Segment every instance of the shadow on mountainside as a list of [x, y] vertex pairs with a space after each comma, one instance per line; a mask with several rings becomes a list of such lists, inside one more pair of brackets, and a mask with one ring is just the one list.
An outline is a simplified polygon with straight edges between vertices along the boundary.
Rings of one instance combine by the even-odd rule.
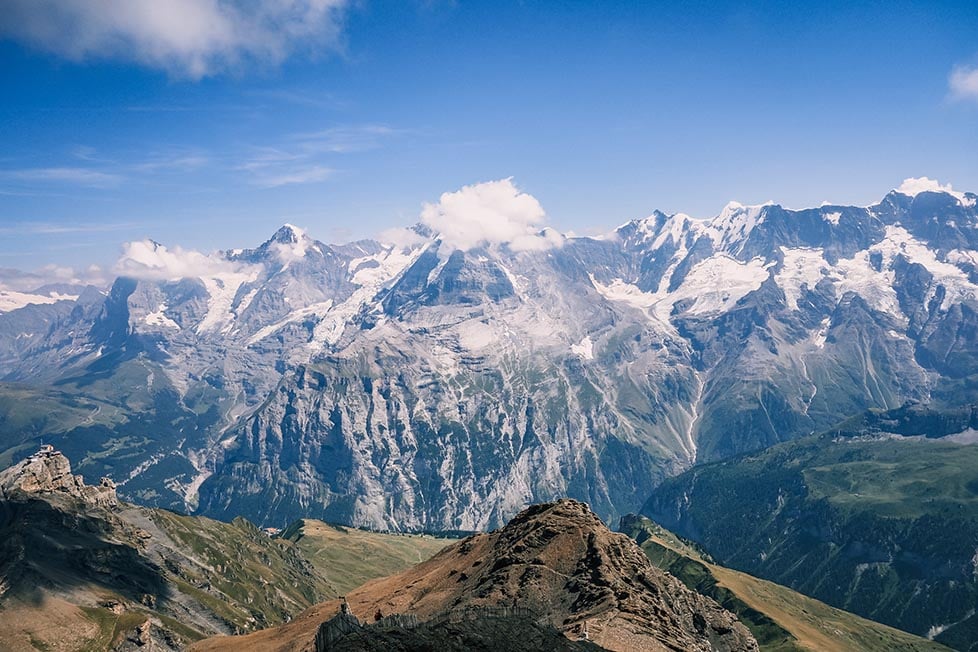
[[135, 531], [125, 531], [109, 512], [87, 506], [71, 497], [48, 494], [44, 500], [20, 495], [0, 501], [0, 579], [9, 587], [4, 597], [16, 597], [36, 604], [43, 601], [43, 589], [103, 588], [136, 602], [141, 602], [150, 606], [163, 604], [170, 594], [161, 568], [141, 556]]

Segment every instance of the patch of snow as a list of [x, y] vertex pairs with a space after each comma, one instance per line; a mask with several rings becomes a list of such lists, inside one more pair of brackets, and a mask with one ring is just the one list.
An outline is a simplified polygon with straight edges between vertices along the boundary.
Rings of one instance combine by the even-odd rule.
[[502, 270], [502, 271], [509, 281], [517, 295], [520, 299], [525, 301], [525, 294], [527, 283], [525, 278], [516, 276], [510, 269], [501, 263], [497, 263], [497, 267]]
[[911, 261], [921, 264], [934, 276], [927, 300], [933, 297], [937, 284], [943, 285], [946, 290], [945, 303], [951, 304], [978, 298], [978, 286], [971, 283], [967, 275], [955, 265], [939, 260], [935, 251], [916, 238], [901, 226], [889, 225], [886, 229], [886, 234], [884, 240], [870, 249], [881, 251], [888, 265], [898, 255], [902, 255]]
[[[428, 248], [426, 246], [406, 251], [394, 246], [377, 254], [351, 260], [349, 270], [357, 270], [351, 280], [360, 286], [345, 300], [330, 308], [316, 326], [311, 339], [307, 346], [307, 354], [311, 355], [317, 352], [325, 345], [332, 345], [339, 341], [348, 323], [366, 306], [370, 303], [382, 288], [396, 278], [413, 263]], [[371, 261], [378, 263], [373, 266], [363, 264]]]
[[823, 348], [827, 339], [827, 334], [830, 323], [830, 318], [824, 318], [821, 322], [818, 330], [813, 332], [812, 340], [816, 348]]
[[751, 232], [764, 221], [764, 209], [774, 204], [770, 202], [759, 205], [746, 206], [736, 202], [729, 202], [717, 217], [710, 221], [705, 231], [713, 241], [718, 249], [729, 251], [739, 244], [735, 253], [742, 251], [748, 237]]
[[870, 252], [879, 251], [879, 244], [870, 249], [858, 252], [850, 259], [839, 259], [835, 266], [829, 268], [826, 276], [833, 284], [838, 300], [847, 292], [853, 292], [863, 298], [872, 308], [898, 317], [902, 316], [896, 293], [892, 286], [895, 274], [889, 268], [890, 259], [884, 254], [883, 272], [876, 272], [870, 261]]
[[593, 347], [593, 343], [590, 336], [585, 336], [580, 343], [571, 346], [571, 351], [585, 360], [594, 360]]
[[620, 278], [614, 278], [609, 285], [605, 285], [598, 281], [593, 275], [590, 275], [592, 284], [598, 292], [608, 300], [625, 303], [637, 308], [646, 310], [662, 300], [658, 293], [645, 293], [635, 285], [627, 283]]
[[165, 313], [168, 308], [167, 304], [164, 302], [160, 304], [155, 312], [147, 314], [143, 320], [146, 325], [179, 330], [180, 326], [175, 321], [168, 317]]
[[328, 301], [315, 303], [300, 309], [290, 312], [284, 319], [269, 325], [262, 328], [250, 337], [247, 342], [248, 346], [253, 345], [262, 340], [268, 337], [287, 325], [304, 319], [310, 316], [327, 314], [333, 306], [333, 300], [326, 300]]
[[692, 300], [693, 304], [685, 308], [685, 313], [695, 315], [718, 314], [728, 310], [749, 293], [757, 290], [770, 274], [768, 270], [775, 262], [766, 263], [759, 257], [747, 262], [742, 262], [726, 254], [717, 254], [693, 266], [687, 275], [682, 285], [671, 293], [661, 290], [654, 293], [644, 292], [639, 288], [619, 278], [613, 279], [609, 285], [602, 284], [592, 274], [591, 282], [601, 295], [612, 301], [625, 303], [642, 310], [659, 321], [667, 324], [676, 302]]
[[258, 278], [259, 270], [254, 269], [247, 272], [228, 272], [211, 276], [203, 276], [199, 278], [210, 296], [207, 313], [195, 329], [198, 334], [216, 331], [223, 333], [229, 332], [233, 326], [236, 314], [232, 307], [239, 288], [244, 284], [253, 282]]
[[0, 313], [8, 312], [22, 308], [29, 305], [53, 304], [60, 301], [74, 301], [78, 299], [78, 295], [65, 295], [57, 293], [52, 293], [47, 295], [19, 292], [11, 290], [0, 290]]
[[775, 262], [765, 263], [762, 258], [757, 257], [746, 263], [724, 254], [717, 254], [693, 266], [680, 287], [670, 294], [671, 304], [684, 300], [693, 299], [695, 303], [686, 309], [686, 313], [699, 315], [723, 313], [728, 310], [749, 293], [757, 290], [769, 275], [769, 269]]
[[690, 216], [682, 213], [677, 213], [669, 217], [659, 232], [652, 244], [653, 250], [662, 247], [670, 238], [674, 244], [681, 245], [684, 240], [683, 236], [698, 225]]
[[234, 314], [236, 318], [240, 317], [247, 309], [251, 304], [261, 288], [256, 287], [246, 293], [234, 308]]
[[827, 265], [822, 249], [804, 248], [792, 248], [780, 247], [783, 254], [783, 267], [775, 276], [775, 281], [784, 293], [787, 307], [793, 311], [798, 310], [798, 302], [802, 293], [802, 286], [812, 290], [825, 274]]
[[978, 268], [978, 253], [968, 250], [956, 249], [948, 251], [945, 255], [945, 258], [947, 262], [951, 263], [960, 268], [966, 266], [972, 266]]
[[822, 219], [827, 222], [833, 225], [838, 225], [842, 214], [841, 212], [828, 212], [822, 214]]
[[458, 338], [458, 343], [463, 349], [471, 351], [476, 351], [484, 349], [495, 343], [500, 339], [500, 335], [492, 325], [485, 323], [479, 319], [471, 319], [460, 324], [455, 328]]

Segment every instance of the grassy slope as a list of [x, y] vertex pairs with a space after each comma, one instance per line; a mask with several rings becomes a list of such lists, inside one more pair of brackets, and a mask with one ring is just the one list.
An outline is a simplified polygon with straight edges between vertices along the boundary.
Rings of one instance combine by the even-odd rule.
[[327, 578], [336, 596], [342, 595], [371, 579], [395, 574], [427, 559], [455, 540], [422, 535], [401, 535], [378, 533], [332, 525], [316, 520], [304, 519], [292, 524], [281, 534], [281, 538], [295, 543], [312, 565]]
[[[817, 652], [948, 651], [946, 647], [832, 607], [780, 585], [711, 563], [705, 555], [663, 528], [645, 519], [640, 537], [642, 548], [655, 564], [675, 574], [689, 585], [710, 595], [737, 613], [758, 639], [764, 652], [792, 652], [796, 650], [811, 650]], [[628, 532], [634, 536], [638, 530]]]
[[291, 543], [272, 539], [248, 521], [239, 518], [230, 524], [203, 517], [182, 516], [165, 510], [148, 510], [153, 522], [170, 536], [186, 562], [169, 554], [164, 564], [170, 578], [180, 589], [220, 617], [242, 630], [252, 630], [284, 622], [308, 606], [334, 596], [326, 579], [311, 566]]

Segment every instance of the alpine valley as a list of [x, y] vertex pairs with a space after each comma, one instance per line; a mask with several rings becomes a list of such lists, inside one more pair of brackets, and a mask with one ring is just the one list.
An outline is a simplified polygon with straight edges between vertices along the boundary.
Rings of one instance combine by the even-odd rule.
[[892, 409], [909, 402], [952, 407], [974, 401], [978, 373], [978, 196], [911, 181], [869, 207], [827, 205], [805, 210], [730, 204], [712, 220], [656, 212], [601, 237], [570, 237], [546, 229], [511, 242], [457, 247], [425, 223], [401, 232], [393, 243], [324, 244], [288, 224], [256, 248], [203, 255], [146, 241], [129, 244], [111, 288], [55, 286], [4, 295], [0, 327], [0, 464], [21, 460], [46, 442], [64, 452], [88, 480], [111, 476], [124, 500], [229, 520], [237, 515], [273, 527], [306, 517], [391, 531], [474, 531], [500, 526], [528, 504], [567, 496], [588, 502], [607, 523], [642, 507], [658, 484], [698, 463], [721, 460], [828, 429], [845, 417], [873, 408]]

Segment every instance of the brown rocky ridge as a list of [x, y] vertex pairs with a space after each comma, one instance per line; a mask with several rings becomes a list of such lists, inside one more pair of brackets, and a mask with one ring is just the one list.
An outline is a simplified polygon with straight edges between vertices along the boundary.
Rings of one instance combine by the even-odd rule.
[[[531, 614], [535, 624], [554, 628], [571, 640], [585, 639], [608, 650], [651, 651], [758, 651], [757, 642], [738, 618], [712, 600], [685, 587], [679, 580], [652, 565], [640, 548], [625, 535], [611, 532], [583, 502], [563, 500], [527, 508], [502, 529], [469, 537], [405, 572], [366, 583], [346, 596], [349, 612], [363, 620], [399, 614], [419, 622], [459, 622], [458, 614], [511, 610], [515, 614]], [[340, 612], [343, 601], [335, 600], [312, 607], [289, 624], [241, 637], [212, 638], [194, 645], [197, 652], [225, 650], [316, 651], [317, 631]], [[361, 647], [336, 639], [334, 649], [371, 649], [365, 642]], [[409, 646], [400, 649], [422, 649]]]

